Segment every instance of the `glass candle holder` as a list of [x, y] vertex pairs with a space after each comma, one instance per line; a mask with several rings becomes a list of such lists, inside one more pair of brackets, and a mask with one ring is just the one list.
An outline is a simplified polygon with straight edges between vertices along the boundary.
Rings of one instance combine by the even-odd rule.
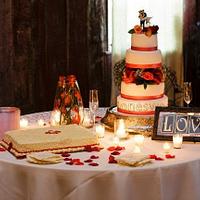
[[105, 126], [101, 124], [96, 124], [95, 131], [96, 131], [96, 135], [100, 138], [103, 138], [105, 133]]
[[90, 128], [93, 127], [94, 123], [94, 119], [93, 114], [90, 110], [84, 110], [83, 118], [82, 122], [82, 126], [86, 128]]
[[183, 135], [181, 134], [177, 134], [179, 133], [173, 135], [173, 147], [177, 149], [181, 149], [183, 140]]
[[19, 129], [20, 127], [20, 109], [15, 107], [0, 107], [0, 141], [3, 137], [5, 132], [10, 130]]
[[166, 141], [163, 145], [163, 149], [165, 153], [169, 153], [171, 149], [171, 145], [167, 142]]
[[116, 136], [120, 139], [127, 139], [128, 135], [128, 132], [126, 130], [125, 123], [123, 119], [116, 119], [114, 122], [114, 132]]
[[52, 126], [55, 126], [60, 125], [61, 112], [58, 110], [53, 110], [51, 113], [51, 117], [50, 122]]

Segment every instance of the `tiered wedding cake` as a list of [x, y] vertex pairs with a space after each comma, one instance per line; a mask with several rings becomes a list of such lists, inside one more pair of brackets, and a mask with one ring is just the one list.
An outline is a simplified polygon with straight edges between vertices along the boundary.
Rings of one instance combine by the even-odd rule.
[[157, 40], [157, 36], [158, 26], [154, 26], [142, 27], [137, 25], [128, 33], [132, 33], [131, 44], [131, 49], [128, 49], [126, 53], [126, 67], [122, 78], [121, 87], [121, 94], [117, 98], [117, 108], [118, 112], [129, 114], [142, 115], [150, 115], [154, 114], [155, 108], [157, 106], [168, 106], [168, 97], [164, 93], [164, 76], [162, 68], [162, 57], [161, 52], [158, 48]]

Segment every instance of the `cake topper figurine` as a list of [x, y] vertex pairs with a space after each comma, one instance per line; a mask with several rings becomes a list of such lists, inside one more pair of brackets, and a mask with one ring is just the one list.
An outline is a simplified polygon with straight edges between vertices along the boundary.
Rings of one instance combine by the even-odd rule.
[[145, 13], [144, 10], [139, 10], [141, 11], [137, 11], [139, 12], [139, 16], [138, 16], [140, 20], [140, 25], [143, 29], [145, 26], [145, 21], [146, 23], [146, 24], [150, 24], [150, 19], [153, 17], [147, 17], [146, 11]]

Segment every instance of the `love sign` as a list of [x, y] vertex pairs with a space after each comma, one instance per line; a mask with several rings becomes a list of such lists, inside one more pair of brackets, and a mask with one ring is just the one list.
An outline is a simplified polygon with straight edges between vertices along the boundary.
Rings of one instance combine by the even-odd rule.
[[200, 141], [200, 108], [170, 107], [157, 107], [155, 113], [154, 125], [152, 139], [158, 139], [160, 140], [164, 139], [171, 140], [174, 133], [175, 134], [176, 133], [183, 134], [183, 139], [189, 141]]

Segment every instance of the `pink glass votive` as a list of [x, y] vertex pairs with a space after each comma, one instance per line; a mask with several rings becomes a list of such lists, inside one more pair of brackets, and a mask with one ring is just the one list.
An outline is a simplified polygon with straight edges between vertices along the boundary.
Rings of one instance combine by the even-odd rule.
[[0, 107], [0, 139], [4, 138], [3, 137], [5, 132], [11, 130], [17, 129], [20, 128], [20, 109], [15, 107]]

